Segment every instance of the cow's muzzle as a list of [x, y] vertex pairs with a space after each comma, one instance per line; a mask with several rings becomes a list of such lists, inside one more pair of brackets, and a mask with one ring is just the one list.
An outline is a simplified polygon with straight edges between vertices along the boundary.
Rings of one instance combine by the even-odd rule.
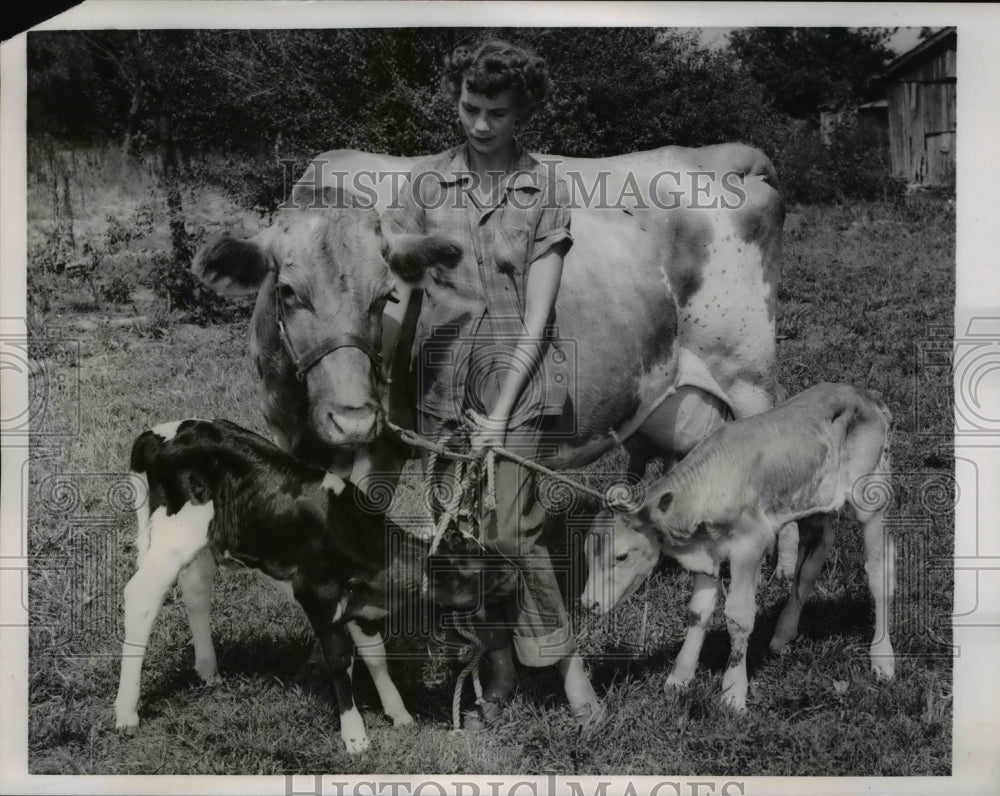
[[383, 432], [384, 418], [381, 407], [373, 402], [358, 407], [340, 406], [327, 410], [323, 422], [323, 435], [332, 445], [359, 445], [371, 443]]

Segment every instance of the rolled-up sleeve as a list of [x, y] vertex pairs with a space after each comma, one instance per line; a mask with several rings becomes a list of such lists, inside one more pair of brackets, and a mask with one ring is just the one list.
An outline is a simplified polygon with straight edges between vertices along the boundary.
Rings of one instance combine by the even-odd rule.
[[564, 180], [558, 178], [546, 189], [534, 240], [531, 263], [551, 252], [557, 246], [564, 256], [574, 241], [570, 232], [571, 219], [568, 190]]

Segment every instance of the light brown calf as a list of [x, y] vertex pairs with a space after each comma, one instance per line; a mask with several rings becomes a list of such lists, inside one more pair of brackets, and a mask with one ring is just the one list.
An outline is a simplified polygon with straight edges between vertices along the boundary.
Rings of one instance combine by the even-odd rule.
[[748, 639], [754, 625], [756, 588], [762, 559], [779, 529], [791, 521], [799, 521], [799, 552], [791, 594], [779, 620], [770, 648], [779, 652], [796, 636], [801, 608], [812, 589], [833, 538], [832, 517], [846, 506], [864, 527], [867, 576], [875, 604], [875, 630], [870, 649], [872, 669], [885, 680], [894, 675], [894, 657], [886, 622], [894, 588], [894, 542], [883, 522], [890, 474], [889, 443], [890, 413], [883, 403], [863, 390], [840, 384], [819, 384], [767, 412], [723, 426], [706, 439], [665, 476], [651, 485], [644, 502], [635, 512], [616, 515], [611, 531], [598, 520], [588, 536], [589, 577], [581, 599], [585, 608], [604, 614], [634, 592], [653, 570], [662, 552], [696, 574], [687, 636], [667, 681], [667, 687], [685, 685], [693, 678], [702, 643], [716, 603], [721, 563], [730, 563], [731, 584], [724, 608], [732, 647], [723, 682], [723, 700], [737, 709], [745, 709], [748, 683], [745, 660]]

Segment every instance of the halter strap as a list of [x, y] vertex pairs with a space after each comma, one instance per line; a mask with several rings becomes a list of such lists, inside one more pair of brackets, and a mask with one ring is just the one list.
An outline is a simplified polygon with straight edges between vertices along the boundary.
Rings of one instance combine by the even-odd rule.
[[298, 380], [303, 382], [308, 371], [327, 355], [340, 348], [357, 348], [367, 355], [371, 362], [378, 380], [382, 380], [382, 355], [368, 341], [356, 335], [344, 333], [327, 337], [300, 356], [295, 351], [285, 326], [281, 301], [277, 281], [275, 287], [275, 316], [280, 340], [287, 355], [295, 368]]

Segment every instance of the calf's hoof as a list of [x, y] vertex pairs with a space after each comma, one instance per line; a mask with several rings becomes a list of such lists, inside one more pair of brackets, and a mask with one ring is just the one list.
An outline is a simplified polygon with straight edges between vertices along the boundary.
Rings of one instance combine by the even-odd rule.
[[727, 683], [724, 679], [721, 701], [727, 707], [737, 712], [742, 713], [746, 711], [746, 703], [748, 688], [747, 682], [735, 682]]
[[722, 696], [722, 704], [728, 708], [740, 713], [744, 713], [747, 709], [746, 704], [746, 694], [741, 695], [728, 692], [724, 692]]
[[196, 662], [195, 669], [200, 679], [207, 685], [213, 685], [221, 682], [216, 662], [213, 658], [212, 660]]
[[599, 700], [595, 700], [572, 708], [574, 719], [581, 730], [588, 731], [596, 727], [602, 723], [607, 716], [607, 711], [603, 703]]
[[668, 693], [673, 690], [687, 687], [691, 683], [694, 678], [694, 671], [678, 670], [675, 669], [668, 675], [664, 684], [664, 691]]
[[772, 653], [782, 655], [788, 652], [790, 648], [790, 639], [780, 638], [776, 634], [772, 639], [769, 646]]
[[394, 727], [399, 728], [414, 725], [414, 718], [405, 710], [403, 712], [390, 716], [393, 721]]
[[139, 719], [137, 713], [133, 711], [127, 713], [116, 715], [116, 729], [122, 734], [129, 736], [134, 736], [137, 732], [137, 728], [139, 723]]
[[368, 750], [370, 743], [368, 738], [366, 735], [360, 737], [344, 738], [344, 741], [348, 754], [353, 755], [360, 754]]
[[893, 679], [895, 674], [895, 663], [893, 659], [879, 658], [873, 658], [871, 662], [871, 667], [874, 674], [879, 681], [889, 681]]

